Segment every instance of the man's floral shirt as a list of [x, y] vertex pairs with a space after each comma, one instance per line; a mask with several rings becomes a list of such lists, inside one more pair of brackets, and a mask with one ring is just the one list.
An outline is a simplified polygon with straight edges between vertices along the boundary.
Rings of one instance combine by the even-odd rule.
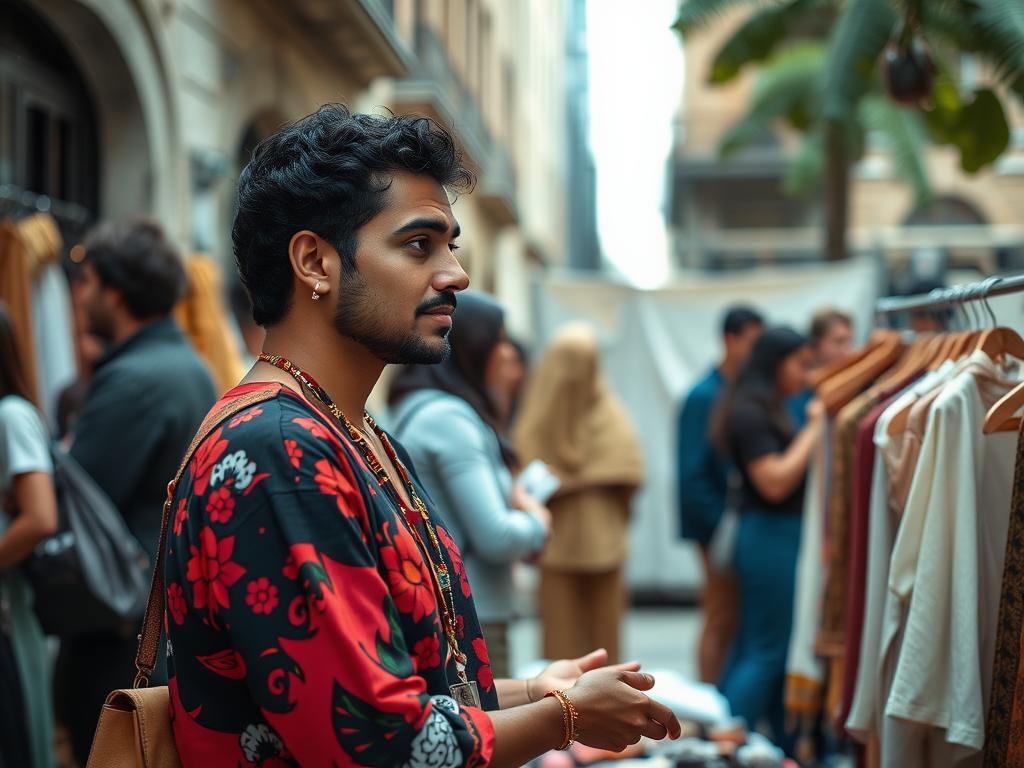
[[[493, 728], [484, 710], [459, 706], [449, 695], [449, 685], [458, 681], [438, 613], [429, 567], [401, 515], [418, 527], [424, 542], [430, 541], [418, 515], [404, 512], [379, 483], [350, 439], [295, 393], [282, 386], [275, 396], [238, 413], [217, 426], [195, 452], [173, 498], [165, 572], [168, 667], [174, 734], [184, 768], [284, 768], [288, 766], [473, 767], [487, 764], [493, 747]], [[417, 491], [427, 503], [453, 577], [460, 648], [469, 656], [469, 678], [477, 680], [484, 709], [497, 709], [498, 703], [484, 642], [459, 552], [421, 486]], [[263, 384], [241, 386], [226, 394], [220, 405]]]

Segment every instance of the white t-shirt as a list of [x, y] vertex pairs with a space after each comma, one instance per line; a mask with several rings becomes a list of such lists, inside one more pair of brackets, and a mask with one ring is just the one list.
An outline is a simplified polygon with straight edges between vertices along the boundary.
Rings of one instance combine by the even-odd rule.
[[[27, 401], [15, 395], [8, 395], [0, 399], [0, 501], [4, 500], [10, 492], [14, 476], [30, 472], [42, 471], [52, 475], [53, 467], [50, 452], [50, 438], [39, 412]], [[0, 504], [0, 533], [6, 528], [5, 515]]]

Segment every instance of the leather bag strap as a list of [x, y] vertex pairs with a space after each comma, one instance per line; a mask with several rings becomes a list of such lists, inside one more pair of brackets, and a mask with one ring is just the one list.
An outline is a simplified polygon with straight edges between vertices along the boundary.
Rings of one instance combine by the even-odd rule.
[[155, 668], [158, 659], [161, 622], [164, 604], [164, 585], [163, 572], [167, 532], [174, 494], [179, 482], [195, 451], [214, 429], [229, 417], [258, 403], [274, 398], [281, 390], [281, 384], [275, 384], [248, 391], [232, 399], [207, 415], [186, 452], [174, 479], [168, 485], [167, 499], [164, 504], [161, 530], [149, 597], [141, 631], [136, 659], [136, 666], [138, 670], [133, 687], [138, 688], [148, 684], [149, 677]]

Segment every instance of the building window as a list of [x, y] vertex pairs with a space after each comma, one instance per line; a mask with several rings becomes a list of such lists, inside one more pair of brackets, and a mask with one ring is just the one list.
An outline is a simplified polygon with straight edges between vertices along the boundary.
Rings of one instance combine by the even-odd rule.
[[0, 166], [0, 184], [11, 184], [33, 193], [77, 204], [95, 213], [98, 184], [94, 118], [90, 99], [73, 60], [50, 29], [21, 3], [4, 0], [0, 4]]

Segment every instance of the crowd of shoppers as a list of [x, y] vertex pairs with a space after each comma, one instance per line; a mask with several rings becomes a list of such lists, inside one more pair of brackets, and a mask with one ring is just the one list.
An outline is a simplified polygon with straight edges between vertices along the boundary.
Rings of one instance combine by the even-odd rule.
[[[15, 348], [15, 336], [7, 313], [0, 311], [0, 488], [6, 514], [0, 516], [0, 529], [9, 521], [0, 540], [0, 584], [3, 591], [3, 630], [0, 634], [0, 663], [4, 668], [0, 722], [0, 749], [6, 766], [53, 766], [54, 714], [69, 736], [73, 761], [85, 766], [102, 705], [112, 689], [130, 687], [135, 677], [134, 655], [142, 616], [127, 621], [119, 631], [62, 636], [51, 688], [46, 644], [31, 609], [31, 593], [16, 565], [56, 528], [57, 504], [52, 481], [51, 441], [56, 438], [113, 503], [153, 564], [155, 560], [166, 488], [198, 426], [216, 398], [209, 373], [170, 315], [186, 287], [182, 259], [156, 222], [142, 217], [99, 226], [89, 234], [72, 280], [80, 374], [60, 395], [53, 432], [30, 402], [36, 399], [19, 375], [25, 368]], [[154, 677], [155, 684], [166, 678], [161, 665]], [[32, 749], [32, 760], [22, 759], [26, 743]], [[6, 673], [17, 668], [18, 679]]]
[[[84, 241], [85, 255], [72, 290], [88, 322], [87, 332], [106, 341], [107, 351], [95, 362], [92, 377], [69, 439], [71, 454], [113, 501], [153, 564], [155, 560], [166, 488], [203, 417], [215, 401], [215, 391], [209, 373], [169, 314], [185, 290], [185, 275], [180, 256], [155, 221], [139, 218], [100, 226]], [[135, 676], [134, 657], [140, 625], [134, 622], [121, 632], [80, 635], [62, 640], [56, 675], [57, 712], [69, 732], [78, 763], [85, 765], [102, 704], [111, 690], [129, 686]], [[160, 668], [154, 682], [165, 677]]]
[[[357, 763], [368, 739], [401, 764], [413, 752], [456, 750], [464, 763], [516, 764], [575, 738], [600, 747], [679, 732], [673, 715], [639, 693], [652, 683], [632, 663], [620, 664], [630, 503], [646, 478], [639, 435], [603, 373], [595, 329], [576, 322], [553, 333], [530, 368], [496, 300], [470, 290], [452, 249], [457, 227], [444, 189], [471, 181], [445, 131], [427, 121], [353, 115], [330, 106], [262, 144], [240, 182], [234, 242], [242, 282], [228, 291], [250, 373], [220, 401], [238, 410], [200, 445], [177, 490], [165, 578], [175, 730], [184, 765], [324, 756]], [[54, 718], [68, 733], [73, 762], [85, 766], [103, 701], [111, 690], [131, 686], [141, 615], [130, 618], [120, 631], [62, 636], [54, 670], [20, 565], [58, 527], [52, 455], [57, 439], [110, 499], [154, 564], [168, 483], [223, 387], [172, 315], [187, 287], [183, 259], [154, 220], [134, 218], [93, 229], [71, 271], [80, 375], [62, 394], [51, 430], [22, 376], [15, 323], [0, 307], [0, 767], [54, 765]], [[782, 697], [806, 468], [824, 410], [809, 394], [808, 372], [850, 354], [854, 330], [849, 316], [832, 309], [815, 316], [808, 335], [772, 327], [751, 307], [736, 307], [723, 318], [721, 359], [690, 392], [680, 412], [678, 438], [681, 533], [698, 545], [706, 580], [701, 602], [706, 621], [698, 652], [701, 679], [718, 684], [735, 713], [786, 744]], [[555, 661], [534, 679], [513, 681], [508, 644], [517, 563], [539, 564], [543, 655]], [[389, 384], [389, 436], [364, 411], [366, 399], [387, 362], [400, 365]], [[710, 554], [728, 510], [738, 517], [730, 569], [723, 570]], [[536, 496], [520, 473], [538, 465], [553, 479], [549, 490]], [[337, 733], [317, 730], [323, 712], [332, 712]], [[317, 143], [347, 145], [346, 162]], [[387, 706], [402, 709], [402, 723], [387, 723]], [[149, 683], [169, 680], [162, 659]], [[367, 179], [388, 176], [388, 194]]]
[[[786, 660], [793, 617], [793, 602], [805, 482], [812, 446], [824, 423], [824, 409], [809, 390], [809, 373], [842, 360], [853, 352], [853, 322], [849, 315], [837, 309], [824, 309], [813, 316], [807, 337], [785, 326], [765, 330], [763, 317], [750, 307], [734, 307], [726, 313], [723, 336], [725, 352], [722, 362], [694, 386], [685, 399], [678, 418], [677, 451], [681, 536], [697, 543], [705, 568], [705, 586], [700, 599], [705, 623], [699, 646], [701, 679], [719, 686], [735, 714], [745, 719], [750, 727], [767, 726], [778, 744], [791, 749], [792, 734], [787, 731], [783, 705]], [[727, 563], [715, 562], [708, 551], [717, 542], [728, 551]], [[722, 521], [727, 509], [738, 515], [738, 525], [731, 527]]]

